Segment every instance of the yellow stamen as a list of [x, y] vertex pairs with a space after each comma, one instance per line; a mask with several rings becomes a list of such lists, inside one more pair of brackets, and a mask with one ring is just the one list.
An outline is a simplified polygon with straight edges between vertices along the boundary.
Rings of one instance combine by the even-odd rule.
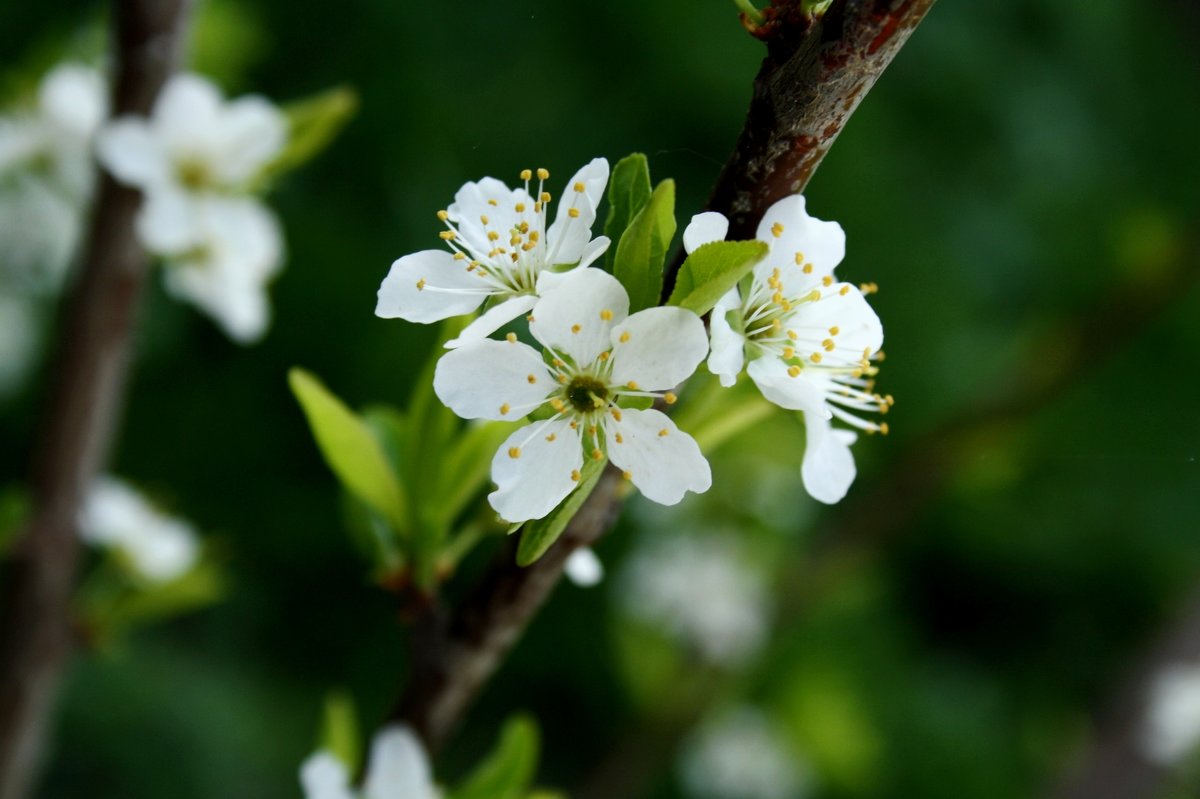
[[510, 410], [510, 405], [507, 403], [505, 403], [500, 406], [499, 411], [501, 415], [507, 415]]
[[668, 391], [663, 395], [664, 402], [668, 405], [672, 405], [678, 400], [677, 395], [673, 392]]
[[515, 459], [519, 458], [521, 454], [520, 448], [516, 447], [512, 447], [508, 449], [508, 454], [510, 458]]

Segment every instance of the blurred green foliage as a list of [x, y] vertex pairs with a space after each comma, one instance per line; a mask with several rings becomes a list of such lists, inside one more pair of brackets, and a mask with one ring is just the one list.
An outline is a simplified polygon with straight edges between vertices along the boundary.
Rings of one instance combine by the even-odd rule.
[[[884, 287], [872, 301], [885, 325], [887, 354], [879, 387], [897, 397], [889, 436], [856, 444], [861, 477], [839, 509], [823, 509], [804, 496], [798, 480], [802, 429], [782, 415], [725, 444], [714, 463], [714, 490], [670, 515], [630, 515], [598, 551], [611, 570], [658, 526], [734, 525], [771, 568], [777, 596], [775, 637], [757, 665], [665, 711], [624, 670], [619, 639], [632, 634], [609, 606], [615, 583], [586, 592], [563, 586], [501, 671], [437, 771], [454, 785], [483, 757], [513, 709], [528, 709], [545, 734], [538, 783], [575, 788], [630, 734], [656, 735], [667, 755], [638, 777], [638, 798], [680, 796], [671, 768], [672, 714], [742, 696], [771, 712], [818, 775], [817, 796], [830, 799], [997, 799], [1037, 795], [1075, 749], [1091, 711], [1200, 576], [1200, 415], [1195, 413], [1199, 296], [1192, 285], [1147, 321], [1126, 315], [1141, 294], [1195, 262], [1200, 188], [1197, 13], [1183, 3], [940, 2], [844, 131], [808, 191], [810, 211], [847, 229], [848, 254], [840, 275]], [[134, 637], [116, 656], [81, 655], [71, 670], [42, 797], [268, 799], [297, 796], [296, 768], [316, 744], [326, 690], [339, 685], [353, 696], [367, 735], [392, 703], [406, 666], [391, 597], [373, 587], [343, 526], [337, 490], [287, 389], [286, 370], [303, 363], [355, 408], [375, 401], [405, 406], [436, 331], [373, 317], [374, 292], [394, 257], [438, 245], [436, 213], [462, 183], [486, 174], [510, 180], [529, 164], [563, 174], [591, 156], [646, 152], [654, 175], [674, 178], [681, 221], [700, 209], [743, 120], [761, 52], [725, 0], [655, 3], [325, 4], [201, 2], [194, 56], [232, 92], [255, 90], [283, 102], [336, 84], [354, 87], [362, 109], [331, 150], [282, 182], [273, 198], [286, 226], [290, 263], [272, 292], [277, 315], [267, 341], [252, 350], [234, 347], [206, 320], [153, 288], [146, 300], [116, 472], [171, 492], [177, 509], [221, 541], [231, 575], [224, 604]], [[101, 12], [93, 2], [0, 5], [0, 50], [17, 86], [95, 35], [79, 32]], [[0, 485], [19, 481], [29, 457], [40, 392], [32, 386], [0, 416]], [[990, 415], [992, 404], [1039, 384], [1048, 387], [1007, 414]], [[695, 667], [673, 652], [645, 667], [686, 674]], [[914, 470], [912, 452], [938, 457], [946, 469]], [[457, 590], [481, 567], [477, 557], [464, 562]]]

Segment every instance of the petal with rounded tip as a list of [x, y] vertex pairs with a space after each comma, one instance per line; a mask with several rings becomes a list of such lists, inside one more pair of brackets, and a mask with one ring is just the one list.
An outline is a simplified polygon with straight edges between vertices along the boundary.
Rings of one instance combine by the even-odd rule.
[[[832, 273], [845, 256], [845, 235], [840, 225], [836, 222], [820, 220], [807, 215], [805, 198], [801, 195], [792, 195], [776, 202], [765, 213], [756, 232], [756, 238], [769, 244], [771, 248], [770, 256], [763, 262], [776, 266], [795, 262], [796, 252], [801, 253], [803, 262], [814, 264], [814, 273], [818, 276]], [[780, 230], [780, 236], [773, 235], [776, 229]]]
[[769, 355], [765, 355], [750, 362], [747, 368], [747, 372], [767, 400], [785, 409], [807, 411], [829, 418], [829, 413], [825, 406], [824, 395], [818, 385], [804, 377], [803, 370], [794, 378], [788, 371], [790, 367], [779, 358]]
[[703, 212], [692, 217], [691, 221], [683, 233], [683, 243], [685, 251], [690, 254], [704, 244], [717, 241], [723, 241], [727, 235], [729, 224], [728, 219], [722, 214], [718, 212]]
[[709, 371], [720, 378], [721, 384], [726, 387], [733, 386], [744, 365], [744, 336], [733, 328], [728, 321], [727, 314], [740, 308], [740, 298], [738, 290], [735, 286], [722, 297], [714, 307], [710, 316], [709, 328], [711, 351], [707, 364]]
[[555, 419], [526, 426], [514, 432], [499, 448], [492, 461], [491, 475], [498, 488], [488, 496], [489, 503], [504, 520], [514, 523], [546, 517], [578, 484], [578, 475], [583, 463], [580, 432], [572, 429], [568, 419]]
[[605, 424], [608, 454], [611, 461], [628, 474], [629, 478], [647, 499], [666, 505], [676, 505], [688, 491], [700, 493], [711, 488], [711, 470], [698, 445], [690, 435], [679, 430], [671, 419], [657, 410], [622, 409], [620, 422], [609, 418]]
[[856, 435], [849, 431], [834, 429], [826, 419], [815, 413], [804, 413], [807, 436], [807, 441], [801, 469], [802, 480], [806, 490], [814, 499], [827, 504], [834, 504], [844, 497], [856, 476], [856, 468], [850, 446], [856, 439]]
[[143, 120], [130, 117], [122, 117], [108, 125], [99, 132], [96, 142], [96, 153], [99, 161], [115, 178], [126, 185], [143, 188], [168, 184], [173, 178], [171, 164], [162, 143]]
[[219, 140], [218, 148], [223, 157], [212, 165], [224, 185], [236, 185], [248, 182], [282, 151], [287, 139], [288, 123], [282, 112], [266, 98], [254, 94], [236, 99], [224, 106], [218, 119], [219, 125], [215, 133]]
[[635, 383], [638, 389], [652, 391], [668, 389], [680, 384], [690, 376], [708, 352], [708, 341], [701, 319], [692, 311], [675, 307], [653, 307], [634, 313], [611, 330], [612, 363], [611, 384], [619, 386]]
[[[567, 183], [561, 195], [556, 199], [558, 204], [555, 220], [547, 232], [548, 264], [569, 264], [579, 262], [591, 237], [591, 229], [609, 177], [609, 164], [605, 158], [596, 158], [580, 169]], [[583, 191], [575, 191], [576, 184], [582, 184]], [[578, 216], [570, 217], [572, 207], [576, 210]]]
[[439, 399], [456, 414], [465, 419], [517, 420], [541, 403], [557, 385], [538, 352], [524, 343], [479, 339], [449, 351], [439, 359], [434, 372], [434, 390]]
[[590, 365], [605, 351], [611, 348], [610, 331], [627, 317], [629, 301], [626, 291], [617, 279], [598, 268], [573, 269], [540, 298], [533, 310], [530, 332], [539, 342], [561, 354], [569, 355], [579, 367]]
[[422, 745], [410, 728], [404, 725], [391, 725], [378, 732], [373, 739], [363, 790], [363, 799], [436, 799], [438, 794], [433, 782], [429, 759]]
[[440, 250], [424, 250], [401, 257], [393, 263], [378, 292], [376, 315], [383, 318], [399, 318], [418, 323], [428, 323], [468, 313], [479, 307], [487, 296], [496, 290], [476, 271], [467, 272], [468, 261], [455, 259], [451, 253]]
[[172, 153], [215, 156], [218, 152], [219, 120], [223, 100], [220, 90], [209, 80], [193, 73], [179, 73], [167, 81], [155, 104], [152, 115], [152, 124], [156, 135]]
[[350, 787], [350, 776], [345, 765], [329, 751], [319, 751], [305, 760], [300, 769], [300, 780], [306, 799], [354, 799]]
[[446, 349], [454, 349], [472, 341], [484, 339], [505, 325], [531, 310], [536, 303], [537, 297], [529, 294], [510, 298], [490, 308], [466, 327], [457, 337], [449, 341], [444, 345]]
[[858, 288], [843, 283], [847, 290], [843, 295], [839, 288], [832, 287], [826, 291], [821, 300], [803, 305], [797, 312], [797, 318], [805, 328], [816, 328], [823, 332], [835, 327], [838, 333], [829, 337], [835, 342], [836, 353], [850, 361], [860, 360], [866, 351], [872, 354], [879, 350], [883, 341], [883, 328], [878, 317]]

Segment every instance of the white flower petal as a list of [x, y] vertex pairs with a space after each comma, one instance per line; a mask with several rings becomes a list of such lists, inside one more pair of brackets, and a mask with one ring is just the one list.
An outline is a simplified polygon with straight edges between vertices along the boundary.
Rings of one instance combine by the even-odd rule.
[[718, 212], [703, 212], [692, 217], [691, 221], [683, 233], [683, 243], [685, 251], [690, 254], [704, 244], [717, 241], [723, 241], [727, 235], [729, 224], [728, 219], [722, 214]]
[[567, 577], [576, 585], [582, 587], [593, 587], [603, 580], [604, 572], [603, 565], [591, 547], [583, 547], [573, 551], [566, 561], [564, 569]]
[[599, 236], [586, 245], [582, 253], [579, 261], [578, 268], [585, 268], [591, 265], [598, 258], [604, 254], [611, 244], [611, 240], [605, 236]]
[[542, 403], [557, 385], [538, 352], [524, 343], [483, 339], [467, 343], [443, 355], [435, 367], [434, 390], [439, 399], [458, 416], [468, 419], [517, 420]]
[[708, 342], [701, 319], [692, 311], [674, 307], [653, 307], [637, 312], [611, 330], [612, 362], [611, 384], [621, 386], [635, 381], [639, 389], [653, 391], [671, 388], [681, 383], [691, 375], [708, 352]]
[[829, 413], [825, 407], [824, 394], [818, 385], [805, 377], [802, 370], [798, 376], [793, 377], [789, 372], [789, 366], [779, 358], [768, 355], [751, 361], [747, 368], [747, 372], [767, 400], [785, 409], [813, 412], [828, 419]]
[[[547, 232], [548, 263], [554, 265], [580, 262], [591, 237], [591, 229], [609, 177], [609, 164], [605, 158], [596, 158], [577, 172], [567, 183], [562, 193], [557, 199], [558, 205], [555, 220]], [[574, 217], [570, 216], [572, 207], [577, 212]], [[583, 191], [576, 190], [578, 185]]]
[[144, 577], [152, 582], [165, 583], [182, 576], [193, 568], [200, 556], [200, 545], [191, 526], [179, 520], [161, 516], [158, 525], [152, 529], [141, 528], [137, 536], [125, 542], [122, 548], [127, 551], [137, 571]]
[[467, 261], [454, 259], [451, 253], [440, 250], [424, 250], [401, 257], [393, 263], [378, 292], [376, 315], [383, 318], [399, 318], [418, 323], [428, 323], [468, 313], [479, 307], [488, 295], [488, 283], [476, 272], [467, 272]]
[[375, 735], [372, 745], [368, 768], [364, 784], [363, 799], [436, 799], [437, 793], [433, 781], [428, 757], [422, 745], [410, 728], [406, 726], [393, 725], [385, 728]]
[[808, 412], [804, 414], [807, 435], [807, 441], [801, 469], [802, 480], [806, 490], [814, 499], [827, 504], [834, 504], [844, 497], [856, 476], [856, 466], [849, 446], [857, 437], [848, 431], [836, 430], [819, 414]]
[[[448, 219], [458, 226], [460, 240], [481, 259], [495, 246], [488, 238], [488, 232], [495, 232], [507, 241], [512, 228], [520, 224], [521, 219], [534, 223], [533, 207], [534, 201], [522, 188], [512, 189], [496, 178], [486, 177], [479, 181], [465, 183], [455, 195], [455, 201], [448, 208]], [[523, 213], [515, 211], [518, 204], [525, 209]]]
[[344, 764], [329, 751], [320, 751], [310, 756], [302, 765], [300, 771], [300, 780], [306, 799], [354, 799], [350, 788], [350, 777]]
[[218, 147], [223, 156], [213, 166], [220, 180], [226, 185], [243, 183], [253, 178], [273, 159], [280, 153], [287, 139], [288, 123], [282, 112], [265, 97], [250, 95], [233, 100], [222, 108], [218, 126], [214, 133], [218, 140]]
[[98, 70], [76, 63], [69, 63], [58, 66], [43, 79], [39, 87], [39, 107], [42, 114], [58, 128], [80, 138], [87, 138], [96, 130], [107, 114], [107, 99], [105, 82]]
[[883, 340], [883, 329], [879, 318], [857, 287], [843, 284], [847, 290], [844, 295], [838, 290], [830, 290], [818, 302], [806, 304], [798, 309], [797, 318], [805, 329], [815, 329], [819, 332], [813, 338], [824, 339], [829, 329], [837, 327], [838, 335], [830, 336], [836, 345], [835, 354], [843, 357], [850, 361], [859, 361], [863, 356], [865, 350], [874, 353], [881, 348]]
[[[771, 255], [763, 261], [779, 266], [789, 262], [794, 264], [797, 251], [802, 254], [804, 262], [813, 264], [815, 276], [830, 274], [845, 256], [845, 235], [840, 225], [835, 222], [820, 220], [807, 215], [805, 199], [802, 195], [792, 195], [776, 202], [767, 210], [757, 229], [756, 238], [769, 244], [771, 248]], [[775, 230], [779, 230], [780, 236], [774, 236]]]
[[628, 294], [617, 279], [597, 268], [574, 269], [539, 300], [533, 311], [534, 320], [530, 324], [530, 332], [539, 342], [561, 354], [569, 355], [581, 367], [592, 363], [603, 352], [611, 348], [609, 332], [628, 315]]
[[131, 117], [122, 117], [108, 125], [98, 133], [96, 144], [97, 156], [102, 165], [119, 181], [128, 185], [141, 188], [163, 185], [172, 179], [172, 169], [166, 152], [161, 141], [144, 121]]
[[657, 410], [621, 409], [621, 421], [607, 419], [605, 426], [608, 454], [611, 461], [626, 472], [633, 483], [648, 499], [666, 505], [673, 505], [681, 501], [687, 491], [701, 493], [711, 488], [711, 470], [698, 445], [690, 435], [679, 430], [671, 419]]
[[146, 195], [136, 221], [136, 228], [140, 242], [151, 253], [162, 256], [176, 255], [199, 247], [205, 239], [201, 209], [192, 195], [164, 187]]
[[491, 475], [498, 488], [488, 496], [489, 503], [504, 520], [513, 523], [542, 518], [553, 510], [578, 484], [577, 480], [583, 461], [580, 432], [571, 429], [569, 419], [558, 419], [526, 426], [516, 431], [501, 445], [492, 462]]
[[456, 338], [445, 343], [445, 348], [454, 349], [472, 341], [484, 339], [497, 330], [531, 310], [536, 303], [537, 297], [529, 294], [510, 298], [491, 308], [468, 325]]
[[733, 386], [744, 365], [744, 336], [733, 328], [728, 321], [727, 314], [731, 311], [737, 312], [740, 307], [740, 298], [738, 290], [735, 286], [721, 298], [713, 308], [709, 321], [711, 349], [707, 364], [709, 371], [719, 377], [722, 385], [726, 387]]
[[166, 83], [154, 106], [152, 117], [155, 133], [173, 154], [200, 155], [216, 155], [220, 152], [218, 143], [214, 141], [214, 134], [218, 130], [222, 101], [221, 91], [210, 81], [193, 73], [181, 73], [175, 75]]

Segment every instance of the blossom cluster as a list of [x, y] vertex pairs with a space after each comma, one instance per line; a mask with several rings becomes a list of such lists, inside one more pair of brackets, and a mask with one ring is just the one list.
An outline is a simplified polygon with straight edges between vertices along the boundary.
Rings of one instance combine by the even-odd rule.
[[263, 336], [271, 316], [265, 288], [281, 267], [284, 247], [280, 226], [272, 211], [258, 198], [265, 169], [282, 153], [289, 136], [286, 116], [263, 96], [251, 95], [226, 102], [215, 85], [196, 74], [179, 74], [170, 79], [161, 92], [148, 119], [128, 116], [111, 121], [98, 133], [96, 151], [103, 166], [122, 183], [141, 190], [144, 198], [137, 222], [138, 239], [147, 250], [165, 261], [165, 288], [177, 298], [195, 304], [217, 322], [231, 338], [246, 344]]
[[[618, 279], [595, 264], [612, 242], [591, 232], [609, 175], [608, 162], [595, 158], [568, 181], [550, 223], [554, 198], [546, 189], [548, 170], [525, 170], [517, 189], [491, 177], [462, 186], [449, 207], [438, 213], [447, 250], [425, 250], [396, 259], [378, 291], [377, 316], [426, 323], [482, 311], [447, 347], [434, 372], [434, 391], [442, 402], [462, 418], [513, 421], [529, 416], [531, 422], [512, 433], [493, 457], [490, 503], [503, 519], [515, 523], [545, 517], [581, 483], [587, 461], [611, 461], [649, 500], [669, 505], [711, 486], [711, 470], [698, 444], [661, 410], [676, 401], [675, 389], [690, 377], [701, 362], [728, 387], [744, 370], [769, 402], [803, 414], [808, 434], [801, 476], [810, 495], [823, 502], [838, 502], [854, 479], [855, 469], [849, 447], [856, 433], [831, 426], [834, 419], [856, 430], [887, 433], [887, 425], [863, 417], [865, 413], [886, 413], [893, 400], [873, 391], [883, 327], [859, 288], [833, 278], [845, 252], [841, 226], [809, 217], [803, 196], [782, 199], [766, 213], [756, 234], [768, 253], [713, 307], [707, 333], [699, 315], [680, 306], [656, 306], [630, 313], [630, 294]], [[718, 213], [696, 215], [682, 236], [687, 254], [726, 237], [729, 222]], [[489, 337], [525, 316], [529, 344], [513, 329], [502, 338]]]

